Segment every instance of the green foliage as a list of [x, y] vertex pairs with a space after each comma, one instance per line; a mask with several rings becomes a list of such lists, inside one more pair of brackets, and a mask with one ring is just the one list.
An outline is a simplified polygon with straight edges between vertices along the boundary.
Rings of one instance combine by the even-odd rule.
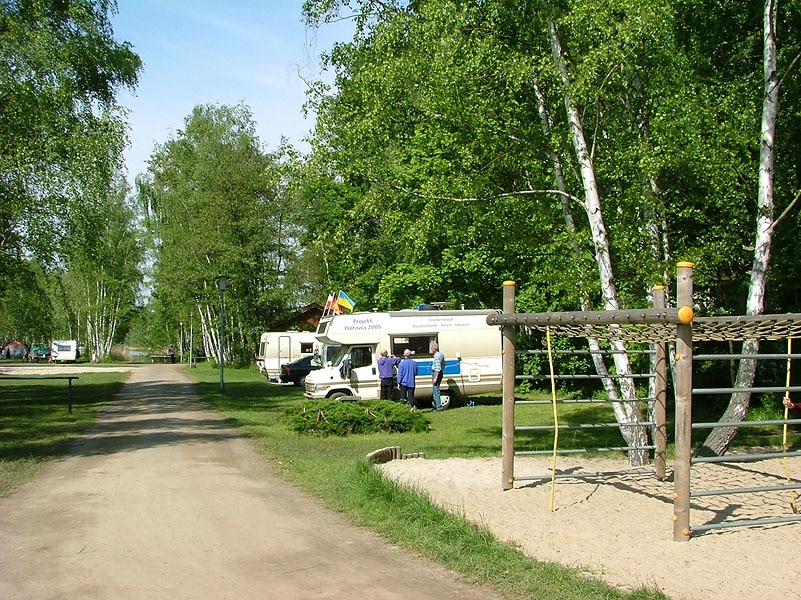
[[146, 215], [145, 225], [151, 237], [154, 256], [154, 307], [164, 324], [152, 342], [163, 345], [177, 344], [179, 323], [194, 315], [206, 334], [205, 347], [216, 355], [218, 342], [207, 332], [218, 330], [220, 298], [214, 282], [220, 273], [229, 277], [225, 300], [229, 342], [227, 346], [234, 362], [247, 362], [252, 359], [259, 334], [278, 318], [285, 316], [303, 299], [302, 287], [286, 286], [289, 265], [295, 261], [299, 212], [295, 206], [296, 198], [290, 187], [295, 159], [290, 148], [282, 148], [270, 155], [262, 150], [250, 110], [242, 104], [235, 106], [200, 105], [186, 118], [184, 129], [156, 149], [147, 173], [137, 180], [139, 200]]
[[61, 280], [70, 314], [81, 317], [75, 319], [74, 328], [86, 345], [86, 352], [95, 355], [98, 360], [103, 360], [109, 354], [114, 343], [122, 341], [130, 325], [143, 276], [140, 267], [144, 257], [142, 233], [138, 230], [134, 211], [127, 198], [128, 185], [120, 178], [116, 180], [113, 188], [96, 200], [85, 202], [80, 211], [72, 216], [68, 225], [68, 236], [75, 241], [63, 254], [63, 261], [68, 267]]
[[106, 191], [120, 162], [125, 138], [122, 113], [114, 104], [115, 92], [122, 86], [133, 88], [142, 63], [129, 44], [115, 41], [108, 13], [115, 6], [107, 1], [81, 0], [67, 2], [45, 0], [34, 2], [0, 2], [0, 127], [0, 238], [3, 242], [0, 248], [0, 290], [5, 285], [9, 274], [18, 267], [26, 253], [35, 252], [43, 264], [53, 263], [62, 241], [72, 241], [63, 235], [65, 220], [72, 211], [79, 210], [85, 197], [95, 197]]
[[[609, 235], [619, 303], [629, 306], [645, 305], [652, 283], [669, 283], [676, 257], [696, 262], [695, 278], [709, 312], [741, 311], [748, 286], [754, 236], [757, 140], [762, 99], [759, 3], [743, 9], [730, 2], [714, 7], [705, 2], [569, 2], [544, 9], [539, 2], [460, 2], [438, 0], [401, 6], [370, 2], [305, 2], [304, 15], [313, 26], [328, 21], [348, 4], [360, 25], [351, 43], [338, 45], [328, 58], [338, 84], [328, 93], [311, 98], [318, 117], [305, 187], [328, 190], [319, 203], [311, 203], [305, 248], [348, 248], [328, 273], [333, 283], [344, 281], [379, 307], [398, 308], [422, 299], [447, 300], [472, 306], [497, 306], [501, 281], [513, 278], [528, 310], [575, 310], [585, 298], [595, 307], [601, 298], [588, 219], [576, 209], [584, 195], [564, 107], [565, 91], [554, 67], [548, 30], [552, 23], [562, 38], [571, 81], [570, 98], [579, 111], [589, 143]], [[794, 161], [800, 94], [783, 94], [776, 171], [777, 207], [787, 206], [800, 184]], [[770, 273], [772, 287], [783, 294], [774, 305], [790, 311], [799, 298], [789, 259], [791, 240], [797, 239], [798, 219], [789, 218], [775, 232], [782, 251]], [[800, 47], [798, 7], [791, 3], [780, 14], [780, 68], [790, 66]], [[569, 208], [575, 212], [575, 232], [565, 225], [561, 195], [555, 194], [554, 158], [562, 165]], [[782, 85], [796, 91], [801, 85], [796, 69], [790, 69]], [[542, 129], [541, 116], [548, 118], [549, 131]]]
[[19, 264], [18, 267], [5, 283], [0, 299], [0, 335], [10, 340], [15, 339], [29, 345], [35, 341], [41, 341], [49, 345], [54, 327], [53, 310], [46, 276], [38, 263], [34, 261], [26, 261]]
[[282, 420], [293, 432], [323, 436], [334, 435], [339, 436], [372, 434], [377, 433], [426, 432], [431, 422], [419, 412], [411, 412], [405, 405], [385, 400], [358, 402], [350, 402], [334, 400], [304, 402], [301, 406], [288, 409], [282, 414]]
[[752, 404], [749, 408], [747, 419], [758, 421], [783, 419], [784, 415], [783, 396], [773, 393], [766, 393], [759, 396], [758, 402]]

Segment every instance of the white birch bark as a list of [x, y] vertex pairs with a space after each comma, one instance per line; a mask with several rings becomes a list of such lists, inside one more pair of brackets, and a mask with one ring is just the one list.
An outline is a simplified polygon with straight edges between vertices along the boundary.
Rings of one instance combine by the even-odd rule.
[[[577, 232], [571, 205], [568, 198], [567, 187], [561, 160], [557, 152], [551, 152], [550, 157], [557, 187], [561, 194], [561, 201], [566, 228], [572, 235], [572, 249], [574, 256], [578, 257], [580, 250], [575, 241]], [[609, 377], [608, 368], [603, 358], [598, 340], [592, 336], [592, 331], [588, 328], [587, 337], [587, 343], [596, 372], [601, 378], [602, 386], [610, 400], [619, 400], [618, 392], [613, 379]], [[534, 89], [538, 105], [538, 111], [544, 136], [547, 140], [551, 134], [551, 122], [544, 95], [539, 87], [535, 83]], [[581, 309], [585, 311], [591, 310], [588, 293], [584, 292], [586, 286], [580, 285], [581, 292], [579, 301]]]
[[[594, 169], [584, 134], [579, 113], [572, 100], [571, 93], [571, 83], [564, 56], [561, 41], [555, 23], [550, 20], [549, 25], [553, 56], [562, 81], [565, 107], [570, 127], [574, 150], [579, 166], [584, 192], [584, 206], [589, 222], [594, 246], [605, 310], [616, 310], [618, 306], [607, 233], [604, 222]], [[624, 343], [614, 339], [610, 344], [617, 374], [624, 376], [618, 380], [620, 398], [610, 397], [617, 422], [621, 425], [621, 432], [629, 447], [640, 448], [647, 445], [647, 429], [643, 426], [631, 426], [641, 422], [641, 411], [639, 405], [633, 401], [636, 397], [636, 390], [633, 379], [625, 376], [632, 374]], [[631, 465], [642, 465], [648, 461], [647, 451], [641, 449], [629, 451], [629, 460]], [[608, 391], [614, 390], [614, 386], [609, 386]]]
[[[767, 273], [771, 251], [774, 208], [773, 177], [775, 132], [779, 95], [779, 85], [777, 73], [775, 28], [778, 0], [765, 0], [763, 16], [763, 78], [764, 88], [760, 142], [760, 156], [758, 180], [758, 204], [753, 264], [746, 306], [746, 315], [762, 314], [764, 310]], [[701, 453], [723, 455], [739, 429], [735, 427], [721, 427], [712, 431], [705, 441]], [[746, 416], [750, 402], [750, 393], [733, 393], [721, 419], [725, 422], [742, 421]], [[751, 387], [755, 378], [757, 364], [754, 359], [741, 359], [734, 384], [737, 389]], [[742, 354], [756, 354], [759, 348], [759, 340], [746, 340], [742, 347]]]
[[93, 281], [88, 281], [84, 284], [82, 301], [86, 310], [84, 319], [88, 344], [98, 361], [104, 360], [111, 352], [118, 322], [117, 316], [121, 307], [121, 302], [119, 291], [115, 291], [105, 277], [105, 273], [101, 270], [97, 279]]

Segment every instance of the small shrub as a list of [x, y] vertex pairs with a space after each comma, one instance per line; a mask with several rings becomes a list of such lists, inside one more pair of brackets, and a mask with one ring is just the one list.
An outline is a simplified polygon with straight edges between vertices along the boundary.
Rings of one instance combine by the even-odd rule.
[[771, 393], [765, 393], [759, 397], [757, 401], [750, 406], [748, 412], [748, 419], [756, 421], [784, 419], [784, 413], [783, 396]]
[[414, 432], [426, 432], [430, 426], [430, 420], [419, 412], [410, 412], [405, 405], [390, 401], [382, 400], [353, 402], [333, 400], [309, 401], [284, 411], [279, 419], [291, 430], [303, 434], [326, 436], [330, 435], [343, 436], [358, 434]]

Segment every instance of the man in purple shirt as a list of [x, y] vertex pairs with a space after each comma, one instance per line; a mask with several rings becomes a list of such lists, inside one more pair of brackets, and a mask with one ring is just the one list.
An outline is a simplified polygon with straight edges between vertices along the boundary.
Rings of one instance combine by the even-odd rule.
[[380, 399], [391, 399], [392, 395], [393, 386], [395, 378], [395, 368], [401, 360], [397, 357], [388, 355], [387, 350], [382, 350], [381, 355], [377, 362], [378, 366], [378, 372], [380, 380]]

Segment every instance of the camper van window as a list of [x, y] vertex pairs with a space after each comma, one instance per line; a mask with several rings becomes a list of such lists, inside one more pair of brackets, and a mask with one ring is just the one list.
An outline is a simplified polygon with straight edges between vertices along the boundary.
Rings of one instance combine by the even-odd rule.
[[336, 356], [338, 351], [340, 347], [339, 345], [329, 345], [327, 344], [323, 346], [323, 355], [324, 364], [329, 361], [333, 361]]
[[372, 349], [368, 346], [363, 346], [361, 347], [352, 347], [350, 351], [351, 357], [351, 364], [352, 368], [357, 368], [367, 366], [372, 363]]
[[332, 358], [330, 359], [332, 366], [338, 367], [341, 363], [344, 357], [349, 351], [349, 346], [339, 346], [336, 351]]
[[313, 353], [314, 349], [314, 344], [311, 342], [307, 343], [303, 342], [301, 342], [300, 347], [300, 352], [306, 354]]
[[416, 358], [421, 357], [431, 356], [430, 345], [432, 341], [437, 341], [438, 337], [436, 333], [430, 334], [410, 336], [391, 336], [391, 347], [392, 353], [396, 356], [402, 356], [405, 349], [408, 347]]

